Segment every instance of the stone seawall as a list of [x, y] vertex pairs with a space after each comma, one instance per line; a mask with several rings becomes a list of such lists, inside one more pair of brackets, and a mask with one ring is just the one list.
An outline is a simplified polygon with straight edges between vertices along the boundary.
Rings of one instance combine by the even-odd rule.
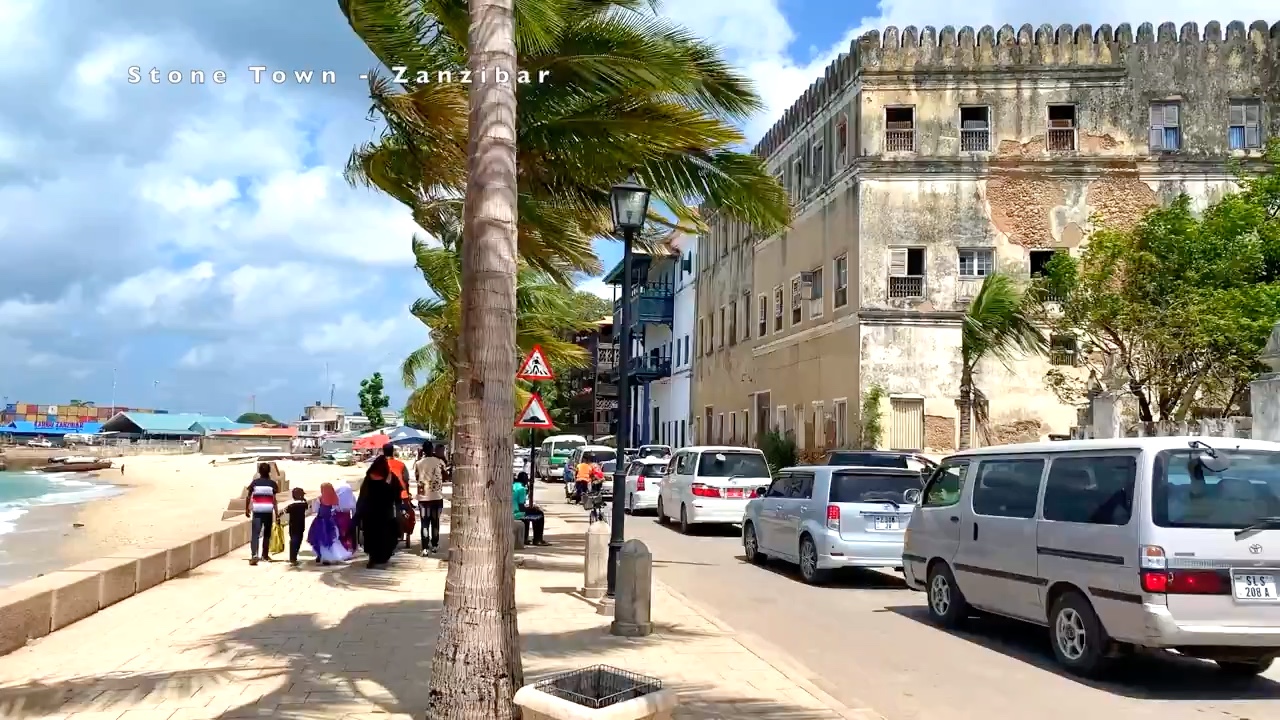
[[177, 577], [206, 562], [248, 544], [250, 535], [250, 519], [241, 517], [225, 521], [223, 527], [176, 546], [159, 548], [128, 548], [112, 555], [76, 565], [0, 590], [0, 655], [10, 653], [31, 641], [78, 621], [126, 598]]

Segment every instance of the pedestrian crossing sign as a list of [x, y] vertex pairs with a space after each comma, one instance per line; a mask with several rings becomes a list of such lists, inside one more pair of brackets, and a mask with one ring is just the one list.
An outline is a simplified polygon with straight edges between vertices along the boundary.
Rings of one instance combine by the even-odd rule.
[[535, 345], [523, 361], [517, 374], [517, 379], [529, 381], [546, 381], [554, 379], [554, 374], [540, 345]]
[[544, 405], [539, 395], [535, 393], [530, 398], [515, 425], [516, 428], [545, 429], [550, 429], [554, 426]]

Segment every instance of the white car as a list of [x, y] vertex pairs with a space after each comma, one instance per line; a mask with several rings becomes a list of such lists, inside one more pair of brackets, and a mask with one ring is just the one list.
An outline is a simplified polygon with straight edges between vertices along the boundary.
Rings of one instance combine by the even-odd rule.
[[40, 439], [34, 439], [27, 442], [26, 445], [33, 448], [43, 448], [47, 449], [53, 447], [53, 444], [48, 440], [42, 438]]
[[661, 485], [667, 474], [668, 462], [667, 458], [642, 457], [631, 462], [627, 470], [626, 485], [625, 508], [627, 512], [632, 513], [656, 509]]
[[681, 533], [688, 533], [695, 524], [741, 524], [747, 504], [758, 488], [770, 486], [772, 479], [764, 454], [757, 448], [730, 446], [695, 446], [678, 450], [670, 461], [670, 469], [660, 488], [657, 507], [658, 522], [664, 524], [671, 520], [678, 520]]

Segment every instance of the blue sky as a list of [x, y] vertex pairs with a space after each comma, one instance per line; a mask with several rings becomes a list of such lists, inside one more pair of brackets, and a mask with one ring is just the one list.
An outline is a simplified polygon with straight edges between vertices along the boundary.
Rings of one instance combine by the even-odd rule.
[[[338, 403], [354, 406], [358, 379], [381, 370], [396, 406], [406, 396], [395, 371], [401, 358], [427, 339], [406, 308], [423, 290], [408, 250], [415, 229], [404, 208], [372, 192], [347, 186], [340, 172], [352, 148], [377, 130], [367, 119], [367, 90], [357, 76], [372, 67], [373, 59], [347, 28], [334, 0], [224, 0], [218, 3], [175, 3], [170, 0], [0, 0], [0, 217], [0, 399], [55, 404], [75, 398], [110, 404], [114, 379], [117, 404], [236, 415], [254, 405], [283, 419], [296, 416], [304, 404], [326, 399], [332, 383]], [[712, 41], [754, 81], [768, 109], [743, 128], [754, 141], [857, 35], [887, 25], [951, 25], [1253, 20], [1257, 0], [1106, 0], [1083, 0], [1068, 7], [1013, 0], [974, 0], [960, 5], [933, 0], [703, 0], [667, 4], [663, 13]], [[130, 85], [126, 69], [227, 70], [225, 85]], [[258, 64], [286, 70], [334, 70], [336, 85], [253, 85], [246, 67]], [[605, 240], [596, 244], [606, 269], [620, 258], [620, 245]]]

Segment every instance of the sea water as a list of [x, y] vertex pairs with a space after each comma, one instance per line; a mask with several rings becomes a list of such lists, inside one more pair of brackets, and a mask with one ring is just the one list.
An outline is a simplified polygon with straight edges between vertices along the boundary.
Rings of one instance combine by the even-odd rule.
[[33, 506], [63, 505], [84, 502], [111, 496], [118, 493], [118, 489], [108, 483], [97, 481], [93, 475], [84, 473], [48, 473], [33, 471], [0, 471], [0, 535], [12, 532], [16, 526], [16, 522]]

